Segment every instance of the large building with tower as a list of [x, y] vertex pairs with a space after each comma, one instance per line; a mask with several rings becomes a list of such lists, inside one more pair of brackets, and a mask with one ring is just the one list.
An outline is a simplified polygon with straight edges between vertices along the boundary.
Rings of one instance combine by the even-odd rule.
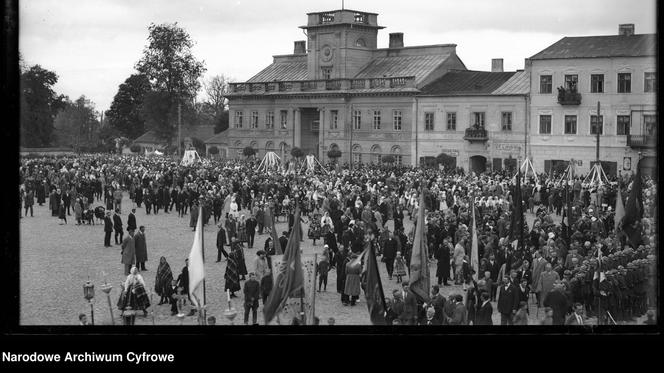
[[[301, 27], [309, 39], [295, 42], [293, 54], [274, 56], [271, 64], [247, 81], [229, 85], [230, 128], [216, 140], [229, 158], [240, 157], [244, 148], [251, 145], [262, 157], [268, 150], [283, 154], [288, 158], [291, 149], [296, 146], [326, 162], [328, 150], [337, 149], [342, 153], [341, 162], [376, 163], [385, 155], [393, 155], [399, 164], [435, 164], [434, 159], [442, 154], [451, 158], [458, 167], [479, 172], [511, 167], [528, 155], [539, 173], [565, 167], [572, 158], [579, 172], [588, 173], [595, 158], [596, 128], [600, 131], [600, 158], [608, 175], [628, 170], [642, 157], [642, 167], [655, 167], [656, 111], [656, 38], [655, 34], [635, 35], [633, 25], [621, 25], [619, 36], [566, 37], [525, 61], [524, 71], [504, 72], [502, 59], [491, 60], [491, 71], [469, 71], [457, 55], [455, 44], [405, 46], [403, 33], [390, 33], [388, 48], [378, 48], [378, 14], [343, 9], [309, 14], [307, 24]], [[600, 104], [599, 120], [596, 113], [598, 100]]]

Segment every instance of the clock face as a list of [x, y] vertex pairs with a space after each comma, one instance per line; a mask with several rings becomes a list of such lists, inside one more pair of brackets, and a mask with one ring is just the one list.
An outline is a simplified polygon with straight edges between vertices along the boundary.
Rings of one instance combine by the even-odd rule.
[[321, 49], [321, 53], [320, 57], [322, 61], [327, 62], [331, 61], [333, 57], [334, 53], [332, 48], [328, 45], [326, 45]]

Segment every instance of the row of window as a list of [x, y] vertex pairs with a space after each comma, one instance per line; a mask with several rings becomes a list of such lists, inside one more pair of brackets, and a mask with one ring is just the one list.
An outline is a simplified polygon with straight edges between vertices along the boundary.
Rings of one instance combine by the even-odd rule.
[[[501, 131], [512, 131], [512, 122], [513, 116], [512, 112], [501, 112]], [[472, 127], [483, 128], [485, 125], [485, 112], [473, 112], [471, 117], [472, 119]], [[446, 115], [447, 130], [456, 131], [457, 125], [457, 116], [456, 112], [447, 112]], [[435, 131], [435, 113], [431, 112], [425, 112], [425, 131]]]
[[[243, 128], [244, 124], [244, 113], [241, 111], [236, 111], [234, 119], [234, 128]], [[274, 123], [275, 117], [273, 111], [266, 112], [265, 123], [266, 129], [274, 129]], [[250, 114], [249, 128], [254, 129], [258, 129], [258, 120], [259, 116], [258, 111], [252, 111]], [[280, 129], [287, 129], [288, 119], [288, 110], [280, 110]]]
[[[392, 126], [393, 130], [398, 131], [402, 130], [402, 110], [392, 110]], [[356, 109], [353, 113], [353, 130], [362, 130], [362, 112]], [[373, 111], [373, 124], [372, 129], [377, 130], [381, 129], [382, 118], [380, 109]], [[330, 110], [330, 129], [338, 129], [339, 117], [338, 110]], [[244, 128], [244, 113], [236, 110], [234, 120], [234, 128]], [[259, 115], [258, 111], [252, 111], [250, 114], [249, 129], [258, 129]], [[270, 111], [266, 113], [265, 124], [265, 129], [274, 129], [274, 112]], [[280, 110], [280, 129], [286, 129], [288, 124], [288, 110]]]
[[[631, 93], [632, 89], [631, 85], [632, 79], [631, 73], [617, 73], [617, 93]], [[605, 93], [605, 78], [604, 74], [591, 74], [590, 79], [590, 93]], [[644, 72], [644, 93], [656, 93], [656, 72]], [[553, 90], [553, 79], [552, 75], [540, 75], [540, 93], [545, 94], [550, 94]], [[569, 90], [578, 91], [578, 74], [569, 74], [564, 76], [564, 87]]]
[[[395, 131], [402, 131], [402, 110], [392, 110], [392, 129]], [[354, 110], [352, 118], [353, 128], [355, 130], [362, 130], [362, 110]], [[382, 114], [380, 110], [374, 110], [373, 113], [372, 130], [380, 130], [382, 125]], [[336, 129], [336, 123], [335, 126]]]
[[[618, 115], [616, 118], [616, 135], [630, 135], [631, 119], [629, 115]], [[564, 115], [564, 125], [563, 134], [568, 135], [577, 135], [577, 115]], [[590, 134], [595, 136], [599, 130], [599, 135], [603, 135], [603, 115], [590, 115]], [[539, 115], [539, 134], [552, 134], [552, 115]], [[644, 127], [645, 131], [644, 135], [650, 136], [654, 134], [656, 122], [656, 115], [643, 115]]]

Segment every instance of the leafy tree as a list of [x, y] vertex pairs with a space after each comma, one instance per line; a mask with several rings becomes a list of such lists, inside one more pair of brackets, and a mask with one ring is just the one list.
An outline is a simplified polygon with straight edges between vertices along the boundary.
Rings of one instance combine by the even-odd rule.
[[215, 146], [213, 146], [209, 148], [208, 151], [209, 154], [214, 155], [219, 154], [219, 149]]
[[141, 150], [141, 146], [137, 144], [134, 144], [130, 146], [130, 150], [134, 153], [139, 153]]
[[224, 131], [228, 129], [229, 127], [229, 110], [225, 110], [217, 114], [214, 119], [214, 133], [216, 134]]
[[333, 159], [334, 162], [336, 162], [338, 158], [340, 158], [342, 154], [340, 150], [338, 149], [330, 149], [327, 154], [329, 158]]
[[99, 139], [98, 135], [99, 129], [99, 123], [93, 103], [83, 95], [74, 102], [67, 100], [65, 104], [65, 108], [58, 113], [54, 121], [55, 133], [55, 143], [59, 146], [69, 146], [74, 147], [78, 152], [82, 148], [90, 149], [95, 148], [99, 145]]
[[304, 156], [304, 152], [298, 147], [293, 147], [291, 151], [291, 156], [297, 159], [299, 159]]
[[386, 155], [381, 157], [381, 161], [386, 164], [393, 164], [395, 161], [395, 157], [391, 155]]
[[192, 53], [193, 42], [187, 32], [176, 24], [166, 24], [156, 25], [152, 23], [149, 27], [148, 43], [143, 52], [143, 56], [136, 65], [136, 69], [147, 77], [151, 85], [153, 92], [145, 97], [141, 114], [146, 123], [147, 127], [156, 131], [158, 135], [164, 137], [170, 144], [175, 134], [177, 118], [177, 103], [185, 104], [193, 102], [200, 87], [199, 79], [206, 70], [203, 62], [196, 60]]
[[20, 80], [20, 142], [22, 146], [33, 147], [43, 147], [48, 146], [52, 143], [55, 117], [59, 110], [63, 109], [66, 101], [66, 97], [62, 95], [58, 96], [52, 88], [58, 81], [58, 77], [56, 73], [45, 69], [39, 65], [35, 65], [21, 73]]
[[205, 145], [204, 141], [198, 138], [194, 137], [192, 137], [191, 140], [192, 140], [192, 144], [196, 150], [199, 154], [204, 154], [205, 152]]
[[105, 113], [110, 125], [119, 130], [123, 135], [133, 139], [137, 138], [145, 132], [145, 121], [141, 116], [141, 107], [145, 96], [151, 89], [150, 83], [147, 75], [140, 74], [133, 74], [120, 85], [111, 105], [110, 109]]
[[256, 154], [256, 150], [252, 147], [250, 146], [248, 146], [243, 149], [243, 155], [244, 155], [248, 158]]

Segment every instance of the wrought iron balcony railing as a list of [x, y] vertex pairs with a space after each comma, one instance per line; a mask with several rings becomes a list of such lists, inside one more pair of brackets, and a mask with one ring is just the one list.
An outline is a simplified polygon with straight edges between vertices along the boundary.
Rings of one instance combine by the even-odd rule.
[[465, 140], [473, 142], [477, 142], [486, 141], [488, 140], [488, 131], [484, 128], [479, 127], [481, 128], [468, 128], [465, 130], [464, 139]]

